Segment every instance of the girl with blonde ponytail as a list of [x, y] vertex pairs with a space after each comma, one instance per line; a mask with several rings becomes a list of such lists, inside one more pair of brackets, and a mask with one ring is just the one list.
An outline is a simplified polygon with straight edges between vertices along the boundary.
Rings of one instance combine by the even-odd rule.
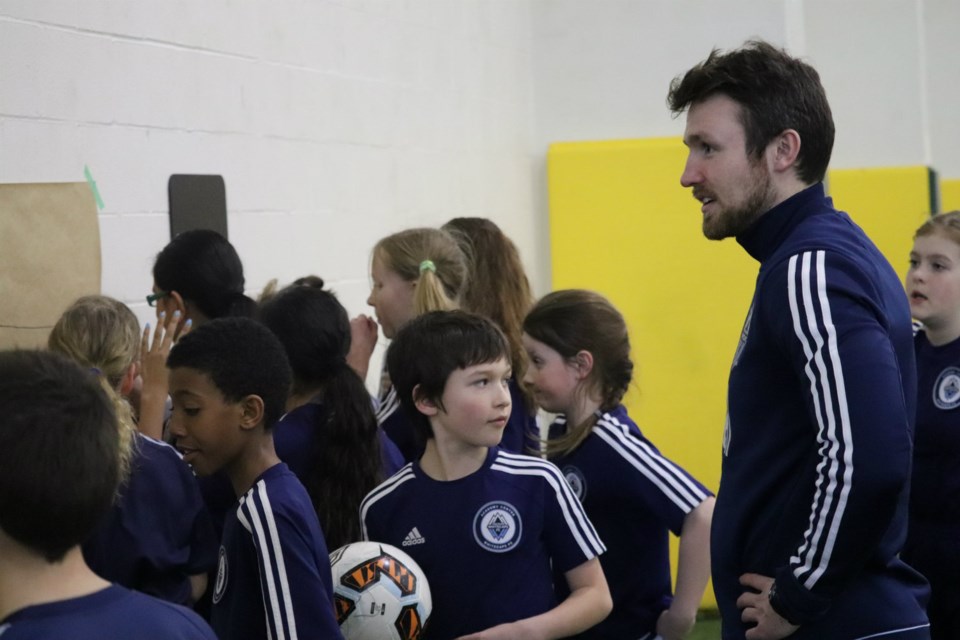
[[84, 557], [90, 568], [104, 579], [180, 604], [189, 604], [202, 594], [206, 584], [206, 571], [215, 564], [217, 547], [211, 522], [202, 501], [195, 477], [173, 447], [141, 434], [137, 429], [125, 396], [132, 389], [138, 368], [138, 352], [141, 340], [138, 322], [131, 310], [117, 300], [104, 296], [86, 296], [73, 303], [58, 320], [48, 339], [49, 348], [75, 360], [97, 375], [116, 405], [126, 477], [111, 512], [82, 547]]
[[[413, 228], [382, 238], [374, 247], [371, 268], [372, 287], [367, 303], [374, 308], [377, 320], [386, 338], [392, 339], [401, 327], [415, 317], [430, 311], [456, 309], [459, 305], [459, 295], [467, 277], [467, 266], [465, 258], [457, 243], [449, 233], [436, 228]], [[379, 424], [398, 447], [406, 461], [418, 459], [423, 450], [424, 443], [417, 441], [410, 422], [402, 411], [392, 385], [387, 381], [382, 387], [377, 417]], [[349, 356], [349, 363], [363, 376], [376, 338], [377, 324], [370, 319], [362, 316], [351, 323], [355, 348]], [[357, 348], [363, 351], [358, 363]]]

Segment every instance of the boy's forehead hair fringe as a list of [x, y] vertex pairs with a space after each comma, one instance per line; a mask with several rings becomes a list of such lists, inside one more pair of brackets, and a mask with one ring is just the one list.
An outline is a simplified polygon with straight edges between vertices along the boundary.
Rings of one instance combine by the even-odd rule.
[[[410, 321], [399, 331], [388, 352], [388, 369], [393, 353], [392, 359], [399, 375], [401, 366], [420, 370], [422, 365], [438, 364], [441, 369], [449, 369], [447, 376], [454, 370], [501, 359], [510, 360], [509, 346], [501, 330], [490, 320], [477, 314], [458, 310], [428, 312]], [[405, 362], [398, 359], [402, 352], [405, 356]]]

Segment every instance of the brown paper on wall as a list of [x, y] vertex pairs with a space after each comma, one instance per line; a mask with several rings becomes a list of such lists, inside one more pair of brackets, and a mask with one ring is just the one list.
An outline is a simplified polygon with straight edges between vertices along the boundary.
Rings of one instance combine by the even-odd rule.
[[72, 183], [0, 184], [0, 349], [37, 347], [45, 345], [50, 330], [65, 308], [79, 296], [99, 293], [101, 261], [99, 227], [95, 200], [87, 182]]

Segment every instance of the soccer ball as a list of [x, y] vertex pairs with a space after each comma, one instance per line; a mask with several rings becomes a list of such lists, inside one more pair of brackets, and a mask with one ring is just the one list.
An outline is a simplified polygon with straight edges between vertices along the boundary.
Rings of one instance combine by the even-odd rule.
[[374, 542], [358, 542], [343, 546], [330, 554], [337, 621], [346, 640], [415, 640], [420, 639], [432, 609], [432, 600], [429, 586], [422, 570], [411, 557], [401, 550], [386, 544]]

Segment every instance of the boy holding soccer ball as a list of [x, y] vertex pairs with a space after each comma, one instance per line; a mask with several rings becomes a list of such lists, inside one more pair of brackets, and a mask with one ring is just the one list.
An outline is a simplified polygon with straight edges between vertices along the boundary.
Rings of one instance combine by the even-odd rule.
[[[419, 316], [400, 329], [387, 354], [387, 367], [402, 404], [426, 444], [424, 454], [371, 492], [360, 506], [365, 538], [394, 545], [406, 551], [422, 568], [430, 582], [434, 609], [424, 637], [430, 639], [487, 639], [560, 638], [578, 633], [600, 622], [612, 609], [610, 594], [597, 556], [606, 550], [558, 468], [538, 458], [504, 452], [497, 447], [511, 410], [509, 347], [501, 331], [484, 317], [457, 311], [436, 311]], [[571, 594], [558, 603], [553, 592], [551, 566], [564, 572]]]

